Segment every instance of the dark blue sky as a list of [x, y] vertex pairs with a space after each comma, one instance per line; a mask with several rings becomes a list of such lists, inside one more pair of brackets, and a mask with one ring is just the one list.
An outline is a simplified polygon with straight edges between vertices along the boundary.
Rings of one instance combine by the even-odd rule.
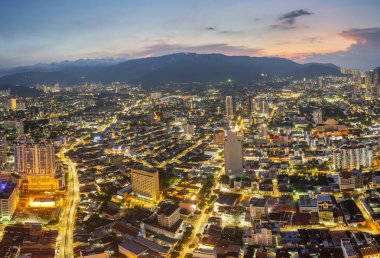
[[359, 1], [349, 0], [310, 0], [306, 1], [280, 0], [253, 1], [237, 0], [160, 0], [112, 1], [80, 0], [48, 1], [28, 0], [0, 0], [0, 67], [11, 67], [29, 64], [86, 58], [134, 58], [166, 54], [175, 52], [222, 53], [230, 55], [269, 56], [281, 56], [301, 62], [317, 61], [322, 62], [331, 62], [341, 66], [369, 69], [380, 65], [380, 1], [370, 0]]

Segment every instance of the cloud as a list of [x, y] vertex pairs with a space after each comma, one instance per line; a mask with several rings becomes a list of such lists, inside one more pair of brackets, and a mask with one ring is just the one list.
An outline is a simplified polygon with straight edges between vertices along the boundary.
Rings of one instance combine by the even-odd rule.
[[284, 14], [277, 18], [278, 23], [271, 25], [271, 28], [280, 29], [292, 29], [296, 28], [295, 24], [298, 17], [313, 15], [314, 13], [308, 11], [303, 9], [297, 9], [299, 10], [294, 10], [290, 12]]
[[308, 37], [303, 39], [305, 40], [303, 41], [306, 41], [312, 44], [315, 43], [320, 43], [324, 40], [323, 39], [322, 37]]
[[201, 54], [216, 53], [220, 53], [228, 55], [245, 55], [254, 56], [261, 55], [263, 49], [259, 48], [251, 48], [243, 46], [233, 46], [228, 44], [222, 43], [215, 44], [195, 45], [171, 44], [163, 43], [161, 44], [151, 45], [140, 51], [137, 51], [127, 56], [130, 58], [138, 58], [145, 57], [158, 56], [175, 53], [182, 52], [192, 52]]
[[337, 35], [354, 42], [345, 50], [336, 52], [328, 54], [318, 54], [310, 55], [305, 59], [308, 60], [322, 62], [333, 62], [338, 65], [341, 66], [353, 68], [367, 69], [371, 69], [380, 66], [380, 53], [379, 49], [380, 43], [380, 27], [374, 27], [370, 28], [352, 28], [341, 32]]
[[209, 31], [213, 31], [217, 33], [224, 34], [228, 34], [235, 35], [233, 34], [237, 35], [246, 33], [248, 31], [240, 30], [222, 30], [212, 26], [203, 28], [205, 30]]

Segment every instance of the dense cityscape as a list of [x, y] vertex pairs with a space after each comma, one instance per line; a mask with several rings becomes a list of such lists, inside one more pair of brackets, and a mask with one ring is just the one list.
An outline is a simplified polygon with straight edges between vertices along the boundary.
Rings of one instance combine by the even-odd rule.
[[288, 82], [279, 87], [272, 81], [261, 82], [262, 91], [238, 86], [230, 79], [221, 83], [204, 85], [204, 90], [187, 90], [182, 86], [173, 86], [170, 90], [150, 91], [129, 83], [89, 84], [62, 87], [58, 84], [34, 86], [41, 94], [33, 97], [12, 97], [9, 90], [2, 91], [1, 154], [1, 232], [0, 253], [5, 257], [233, 257], [311, 257], [377, 257], [380, 253], [380, 203], [378, 187], [380, 183], [380, 127], [379, 114], [380, 72], [342, 69], [342, 75]]
[[369, 0], [311, 0], [307, 1], [293, 0], [206, 0], [124, 1], [80, 0], [51, 1], [1, 0], [0, 5], [0, 258], [365, 258], [380, 258], [380, 2]]

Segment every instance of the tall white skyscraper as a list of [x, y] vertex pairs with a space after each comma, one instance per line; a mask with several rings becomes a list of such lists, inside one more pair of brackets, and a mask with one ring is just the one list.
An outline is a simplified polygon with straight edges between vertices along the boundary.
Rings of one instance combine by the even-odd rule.
[[241, 176], [243, 172], [243, 135], [238, 132], [227, 131], [227, 136], [224, 143], [224, 148], [225, 170], [225, 174], [231, 176]]
[[232, 119], [234, 115], [233, 104], [233, 100], [232, 96], [226, 96], [226, 114], [227, 118]]

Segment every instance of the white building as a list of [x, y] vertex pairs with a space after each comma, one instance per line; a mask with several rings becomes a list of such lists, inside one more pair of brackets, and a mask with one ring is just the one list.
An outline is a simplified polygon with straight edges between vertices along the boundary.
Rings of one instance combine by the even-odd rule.
[[352, 169], [354, 168], [358, 169], [362, 166], [365, 167], [372, 166], [373, 162], [373, 151], [371, 147], [360, 144], [358, 145], [353, 144], [351, 145], [344, 145], [338, 149], [334, 150], [333, 155], [333, 169], [338, 170]]

